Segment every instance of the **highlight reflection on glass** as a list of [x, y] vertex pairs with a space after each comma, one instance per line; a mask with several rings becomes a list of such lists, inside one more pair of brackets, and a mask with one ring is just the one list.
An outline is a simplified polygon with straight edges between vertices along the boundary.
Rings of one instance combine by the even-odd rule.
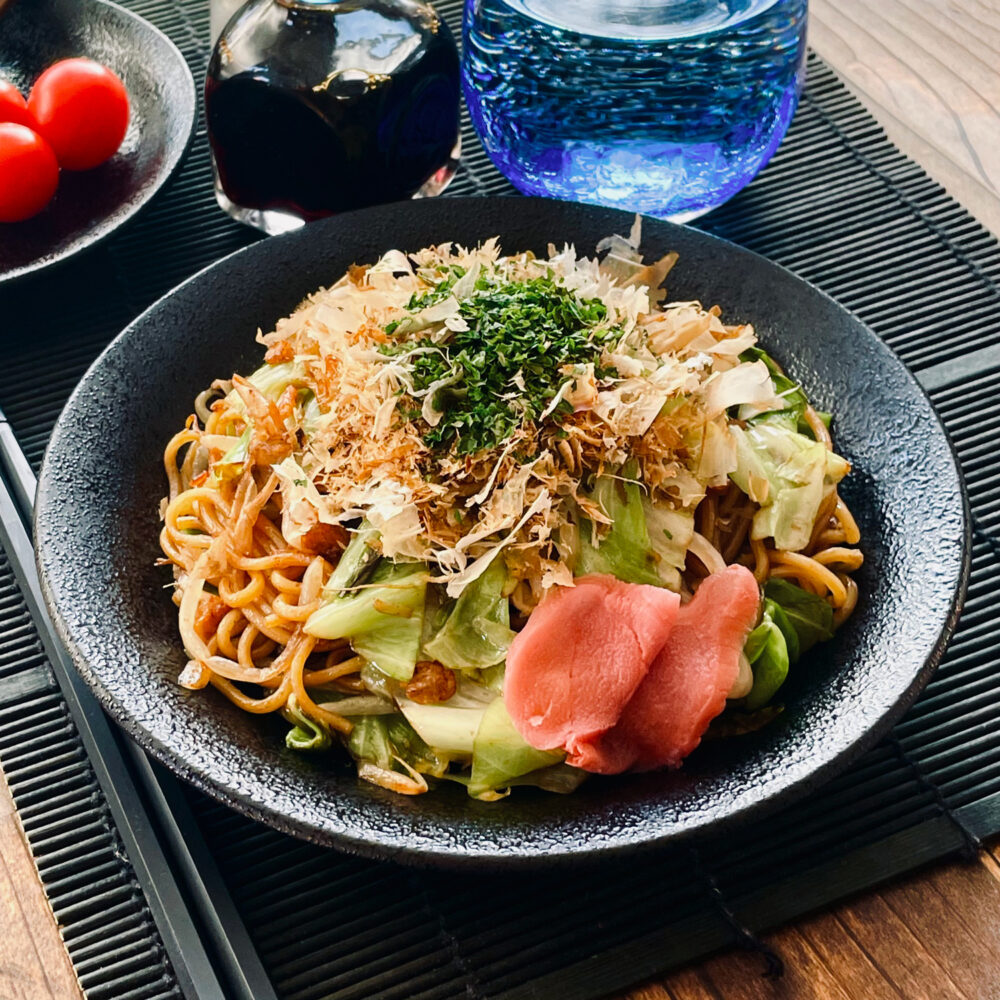
[[751, 181], [777, 148], [794, 113], [804, 76], [807, 0], [550, 0], [467, 0], [464, 31], [465, 53], [463, 83], [473, 121], [491, 157], [501, 171], [524, 193], [609, 205], [682, 221], [695, 217], [722, 203]]

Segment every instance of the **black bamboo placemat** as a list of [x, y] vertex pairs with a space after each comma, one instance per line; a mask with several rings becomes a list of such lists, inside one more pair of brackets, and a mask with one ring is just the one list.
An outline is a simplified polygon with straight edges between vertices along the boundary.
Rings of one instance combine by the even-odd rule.
[[[728, 943], [757, 944], [747, 929], [760, 930], [1000, 832], [1000, 621], [993, 596], [1000, 573], [1000, 324], [995, 317], [1000, 253], [995, 239], [897, 150], [824, 64], [814, 57], [800, 110], [781, 150], [755, 184], [698, 225], [770, 256], [850, 306], [898, 352], [928, 388], [953, 438], [969, 485], [975, 528], [972, 581], [959, 629], [937, 677], [891, 737], [813, 797], [727, 837], [577, 876], [536, 874], [527, 880], [444, 876], [362, 861], [291, 840], [185, 789], [187, 808], [281, 1000], [481, 998], [587, 998], [613, 991]], [[182, 996], [179, 983], [7, 563], [0, 565], [0, 756], [87, 997], [144, 1000]], [[0, 293], [0, 403], [29, 462], [36, 468], [52, 425], [75, 382], [105, 343], [143, 307], [189, 274], [255, 237], [220, 214], [212, 198], [207, 146], [200, 128], [181, 173], [147, 212], [104, 246], [57, 271]], [[204, 0], [132, 0], [125, 5], [156, 22], [179, 44], [200, 80], [207, 54], [208, 12]], [[467, 130], [464, 164], [451, 193], [509, 194], [510, 190]], [[191, 900], [196, 919], [211, 922], [211, 902]], [[437, 7], [454, 22], [462, 4], [449, 0]]]

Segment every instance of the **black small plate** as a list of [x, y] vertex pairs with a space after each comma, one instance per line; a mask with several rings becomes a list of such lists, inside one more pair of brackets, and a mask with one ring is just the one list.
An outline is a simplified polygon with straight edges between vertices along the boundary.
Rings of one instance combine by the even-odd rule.
[[911, 703], [937, 664], [957, 617], [967, 574], [967, 522], [961, 480], [948, 440], [927, 398], [899, 360], [858, 320], [813, 287], [757, 255], [692, 229], [645, 220], [642, 249], [651, 257], [676, 249], [681, 257], [668, 282], [670, 297], [720, 304], [727, 321], [754, 323], [764, 344], [804, 386], [817, 408], [832, 411], [836, 446], [855, 466], [842, 489], [859, 522], [866, 561], [858, 576], [862, 596], [858, 610], [836, 637], [800, 663], [783, 692], [786, 711], [754, 735], [706, 743], [676, 772], [590, 780], [574, 795], [562, 797], [521, 788], [499, 803], [474, 802], [454, 785], [406, 799], [360, 782], [338, 754], [312, 758], [285, 750], [281, 722], [244, 714], [212, 691], [189, 693], [175, 684], [184, 662], [167, 570], [158, 566], [158, 501], [167, 488], [160, 455], [191, 409], [193, 397], [215, 378], [258, 367], [262, 353], [253, 336], [293, 310], [306, 294], [335, 280], [352, 262], [371, 262], [391, 247], [412, 250], [451, 239], [470, 245], [498, 233], [508, 253], [570, 242], [589, 255], [603, 236], [629, 231], [631, 216], [602, 208], [520, 198], [417, 201], [334, 217], [236, 253], [184, 283], [138, 318], [98, 359], [71, 398], [52, 436], [39, 481], [35, 534], [43, 589], [60, 636], [108, 711], [148, 750], [181, 775], [235, 808], [293, 834], [368, 855], [428, 864], [498, 866], [595, 858], [648, 847], [732, 821], [811, 789], [874, 742]]
[[52, 63], [63, 58], [88, 57], [108, 66], [122, 78], [129, 93], [131, 112], [129, 127], [121, 148], [111, 160], [93, 170], [78, 172], [62, 171], [55, 198], [42, 213], [20, 224], [0, 224], [0, 284], [52, 265], [97, 242], [123, 224], [154, 196], [177, 166], [187, 146], [197, 116], [194, 80], [181, 53], [163, 33], [141, 18], [106, 0], [0, 0], [0, 77], [15, 83], [26, 96], [36, 78]]

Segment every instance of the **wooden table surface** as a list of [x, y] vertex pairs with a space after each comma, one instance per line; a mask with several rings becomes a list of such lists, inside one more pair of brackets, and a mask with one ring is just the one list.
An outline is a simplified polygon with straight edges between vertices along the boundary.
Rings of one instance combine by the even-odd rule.
[[[786, 963], [786, 975], [778, 981], [762, 978], [760, 956], [730, 951], [630, 993], [623, 1000], [944, 1000], [1000, 998], [1000, 856], [995, 849], [982, 854], [978, 863], [941, 865], [801, 921], [765, 938]], [[890, 138], [920, 164], [989, 229], [1000, 235], [1000, 0], [811, 0], [810, 43], [840, 74], [883, 125]], [[0, 1000], [69, 1000], [81, 995], [19, 827], [7, 787], [0, 777]]]

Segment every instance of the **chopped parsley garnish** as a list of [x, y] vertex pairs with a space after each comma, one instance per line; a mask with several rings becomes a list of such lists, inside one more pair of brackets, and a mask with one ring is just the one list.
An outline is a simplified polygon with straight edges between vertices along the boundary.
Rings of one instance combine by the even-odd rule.
[[[408, 312], [415, 313], [420, 311], [446, 299], [457, 281], [466, 273], [464, 268], [453, 264], [434, 287], [421, 295], [413, 294], [405, 307]], [[393, 321], [386, 325], [385, 332], [390, 336], [394, 334], [400, 325], [400, 321]]]
[[451, 265], [446, 276], [430, 290], [419, 296], [415, 294], [411, 297], [406, 307], [408, 312], [415, 312], [444, 300], [449, 295], [457, 280], [465, 275], [465, 269], [457, 265]]
[[[467, 331], [452, 331], [445, 341], [436, 343], [428, 338], [382, 345], [383, 354], [396, 355], [418, 348], [432, 349], [413, 357], [411, 373], [415, 390], [422, 390], [443, 379], [455, 380], [435, 393], [434, 407], [444, 413], [438, 424], [424, 434], [424, 441], [433, 448], [467, 454], [500, 445], [525, 421], [539, 418], [567, 379], [561, 367], [596, 361], [604, 343], [621, 333], [619, 329], [600, 326], [607, 318], [607, 308], [599, 299], [582, 300], [547, 276], [520, 282], [490, 286], [480, 278], [477, 294], [461, 303], [460, 314], [469, 327]], [[440, 302], [441, 284], [428, 294]], [[555, 412], [569, 412], [569, 404], [561, 403]], [[430, 303], [423, 296], [418, 302], [421, 309]], [[391, 335], [398, 324], [389, 324], [385, 331]]]

